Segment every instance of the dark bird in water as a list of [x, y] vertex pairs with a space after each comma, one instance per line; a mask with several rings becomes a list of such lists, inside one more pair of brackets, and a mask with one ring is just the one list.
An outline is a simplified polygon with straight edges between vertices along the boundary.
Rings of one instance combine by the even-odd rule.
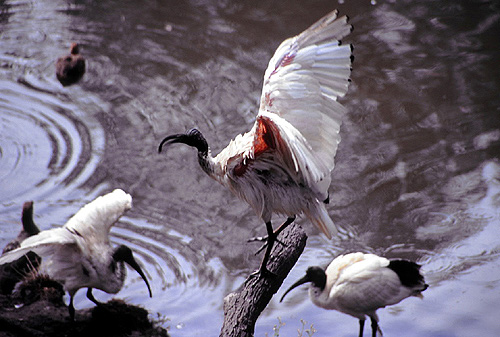
[[79, 54], [79, 45], [76, 43], [72, 43], [70, 49], [70, 54], [59, 58], [56, 63], [56, 74], [57, 78], [63, 86], [68, 86], [73, 84], [79, 81], [83, 76], [85, 72], [85, 61], [84, 57]]
[[[335, 11], [328, 14], [299, 35], [286, 40], [278, 47], [265, 72], [259, 111], [255, 123], [250, 131], [235, 138], [217, 156], [213, 157], [206, 140], [200, 131], [193, 129], [185, 134], [176, 134], [164, 138], [159, 146], [160, 153], [163, 147], [176, 143], [183, 143], [198, 149], [198, 162], [208, 175], [231, 190], [234, 194], [249, 204], [266, 224], [267, 237], [256, 238], [261, 241], [267, 241], [267, 247], [259, 272], [270, 274], [266, 266], [274, 243], [281, 231], [294, 221], [297, 215], [303, 214], [329, 238], [338, 232], [325, 207], [329, 199], [328, 194], [337, 146], [340, 140], [339, 129], [346, 109], [336, 100], [347, 92], [351, 67], [352, 49], [350, 45], [341, 45], [339, 40], [349, 34], [352, 28], [347, 22], [347, 16], [338, 18]], [[288, 219], [274, 231], [271, 221], [273, 213], [285, 215]]]
[[112, 248], [109, 238], [110, 229], [126, 211], [132, 207], [132, 197], [119, 188], [112, 192], [97, 198], [82, 208], [62, 227], [49, 229], [32, 236], [21, 242], [20, 247], [0, 256], [0, 265], [11, 262], [31, 251], [43, 258], [39, 270], [53, 279], [62, 283], [70, 296], [70, 302], [68, 307], [71, 319], [74, 319], [75, 310], [73, 304], [74, 295], [81, 288], [87, 288], [87, 296], [92, 302], [99, 304], [92, 294], [93, 287], [112, 294], [119, 292], [124, 283], [126, 272], [125, 262], [137, 271], [146, 284], [150, 295], [152, 295], [149, 283], [141, 268], [134, 258], [131, 249], [124, 245]]
[[33, 205], [34, 205], [33, 201], [28, 201], [23, 203], [22, 218], [21, 216], [22, 222], [22, 229], [16, 238], [7, 244], [3, 249], [2, 254], [6, 253], [19, 247], [21, 242], [30, 236], [38, 234], [40, 231], [36, 225], [33, 219]]
[[[39, 267], [41, 260], [39, 256], [32, 252], [29, 252], [16, 260], [8, 264], [0, 265], [0, 293], [7, 295], [11, 293], [17, 283], [21, 281]], [[22, 228], [17, 237], [6, 245], [2, 251], [2, 255], [20, 247], [21, 242], [31, 236], [38, 234], [40, 231], [33, 219], [33, 201], [28, 201], [23, 204], [22, 217]]]
[[413, 262], [405, 260], [391, 260], [375, 255], [358, 252], [339, 256], [332, 261], [325, 271], [319, 267], [309, 267], [304, 277], [293, 284], [283, 295], [280, 301], [284, 299], [287, 293], [299, 285], [310, 282], [309, 295], [313, 303], [319, 307], [339, 311], [359, 319], [359, 337], [362, 337], [366, 316], [371, 317], [372, 337], [376, 337], [378, 330], [382, 336], [378, 323], [379, 319], [376, 313], [377, 309], [390, 305], [396, 304], [408, 297], [412, 296], [423, 298], [421, 292], [428, 288], [420, 271], [420, 266]]

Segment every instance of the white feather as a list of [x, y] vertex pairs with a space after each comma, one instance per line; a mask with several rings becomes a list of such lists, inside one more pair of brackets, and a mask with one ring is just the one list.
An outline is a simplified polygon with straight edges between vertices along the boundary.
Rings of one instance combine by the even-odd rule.
[[[330, 239], [337, 231], [322, 202], [327, 199], [336, 151], [340, 140], [339, 131], [346, 109], [335, 100], [346, 93], [349, 82], [351, 59], [351, 46], [341, 46], [338, 40], [348, 34], [351, 29], [346, 17], [336, 19], [336, 12], [332, 12], [299, 35], [284, 41], [277, 49], [266, 70], [259, 112], [254, 126], [248, 133], [238, 136], [214, 158], [208, 157], [210, 169], [206, 170], [212, 177], [228, 187], [237, 195], [248, 202], [262, 218], [266, 222], [270, 221], [272, 212], [293, 216], [303, 213]], [[263, 133], [272, 140], [272, 149], [262, 151]], [[269, 172], [263, 183], [258, 171]]]
[[391, 261], [385, 258], [374, 255], [359, 252], [339, 256], [332, 261], [325, 271], [319, 267], [309, 267], [304, 277], [293, 284], [284, 294], [281, 300], [293, 289], [302, 284], [310, 282], [309, 295], [313, 303], [321, 308], [336, 310], [359, 319], [359, 336], [363, 335], [364, 324], [367, 316], [371, 318], [372, 336], [382, 335], [378, 322], [377, 310], [386, 306], [398, 303], [405, 298], [412, 296], [421, 297], [421, 292], [425, 290], [428, 286], [419, 270], [420, 266], [410, 261], [400, 260]]
[[[336, 20], [336, 11], [327, 16], [296, 37], [284, 41], [277, 50], [269, 63], [265, 75], [259, 115], [267, 113], [275, 113], [287, 121], [302, 134], [311, 150], [310, 157], [301, 159], [311, 160], [321, 164], [313, 169], [322, 172], [315, 179], [329, 176], [334, 167], [334, 158], [340, 138], [338, 134], [346, 108], [334, 101], [339, 97], [344, 96], [347, 91], [351, 67], [351, 49], [350, 45], [340, 46], [338, 41], [350, 32], [351, 27], [347, 23], [346, 16]], [[305, 180], [310, 181], [311, 177], [306, 175]]]
[[366, 254], [359, 252], [339, 256], [330, 263], [325, 272], [327, 276], [327, 282], [324, 290], [319, 294], [315, 294], [311, 288], [310, 292], [312, 301], [317, 305], [324, 308], [337, 310], [361, 319], [365, 319], [365, 315], [371, 315], [376, 317], [375, 311], [386, 306], [395, 304], [406, 298], [415, 294], [415, 288], [403, 286], [397, 274], [388, 267], [390, 262], [388, 259], [372, 254]]
[[41, 270], [54, 279], [62, 282], [71, 294], [82, 287], [94, 287], [105, 290], [115, 290], [117, 285], [112, 282], [108, 284], [89, 284], [82, 280], [90, 278], [83, 275], [82, 264], [86, 261], [93, 261], [96, 266], [102, 261], [111, 259], [109, 239], [109, 232], [112, 225], [116, 223], [120, 216], [132, 206], [132, 199], [130, 195], [121, 190], [117, 189], [110, 193], [99, 197], [79, 210], [63, 227], [50, 229], [28, 238], [21, 243], [20, 247], [5, 254], [0, 257], [0, 264], [11, 262], [21, 257], [29, 251], [33, 251], [42, 258]]

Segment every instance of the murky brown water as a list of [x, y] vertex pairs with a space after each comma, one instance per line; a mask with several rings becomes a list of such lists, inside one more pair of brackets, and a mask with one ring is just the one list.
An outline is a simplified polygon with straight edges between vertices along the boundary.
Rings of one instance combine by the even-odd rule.
[[[342, 139], [334, 168], [329, 211], [335, 222], [352, 233], [350, 238], [325, 241], [307, 221], [302, 222], [309, 235], [307, 248], [283, 287], [290, 285], [311, 264], [326, 266], [338, 253], [359, 250], [420, 261], [430, 286], [423, 301], [414, 298], [378, 313], [385, 336], [497, 336], [500, 326], [497, 318], [500, 313], [500, 110], [500, 6], [486, 1], [341, 1], [281, 1], [210, 1], [85, 1], [0, 1], [0, 247], [17, 235], [22, 201], [34, 199], [36, 220], [42, 228], [61, 225], [84, 204], [110, 189], [121, 188], [133, 194], [134, 208], [112, 232], [112, 242], [129, 244], [137, 253], [150, 278], [154, 295], [150, 300], [141, 280], [130, 272], [124, 289], [117, 295], [167, 318], [172, 336], [218, 336], [222, 321], [222, 298], [240, 285], [244, 277], [258, 266], [261, 256], [253, 256], [256, 245], [246, 244], [247, 238], [265, 233], [264, 226], [249, 207], [200, 171], [193, 149], [177, 147], [164, 156], [157, 153], [157, 145], [164, 136], [197, 127], [204, 132], [215, 154], [235, 136], [250, 129], [257, 112], [263, 73], [271, 55], [282, 40], [298, 33], [335, 7], [350, 17], [355, 29], [346, 41], [354, 44], [355, 59], [350, 90], [343, 100], [350, 112], [341, 130]], [[355, 318], [313, 307], [303, 288], [281, 304], [274, 298], [257, 323], [256, 336], [272, 335], [279, 316], [287, 324], [279, 330], [281, 336], [296, 336], [302, 318], [318, 330], [314, 336], [353, 336], [358, 332]], [[64, 89], [55, 78], [54, 60], [66, 52], [71, 41], [79, 41], [89, 69], [80, 84]], [[91, 305], [81, 293], [75, 302], [77, 308]], [[109, 296], [96, 292], [96, 298], [106, 300]]]

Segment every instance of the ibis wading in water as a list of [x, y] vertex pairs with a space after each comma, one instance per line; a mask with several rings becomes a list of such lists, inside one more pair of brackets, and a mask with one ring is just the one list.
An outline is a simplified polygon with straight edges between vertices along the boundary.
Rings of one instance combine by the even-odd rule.
[[381, 332], [378, 323], [377, 309], [398, 303], [407, 297], [414, 296], [422, 298], [421, 292], [428, 288], [420, 271], [420, 266], [413, 262], [405, 260], [391, 260], [371, 254], [366, 254], [358, 252], [339, 256], [332, 261], [325, 271], [319, 267], [309, 267], [304, 277], [296, 282], [282, 295], [281, 302], [286, 294], [296, 287], [305, 283], [310, 282], [309, 296], [314, 304], [322, 308], [336, 310], [359, 319], [359, 337], [362, 337], [366, 316], [370, 316], [372, 329], [372, 337], [376, 337], [377, 331]]
[[118, 189], [99, 197], [79, 210], [63, 227], [50, 229], [29, 237], [22, 242], [20, 247], [5, 254], [0, 257], [0, 264], [11, 262], [31, 251], [42, 257], [40, 272], [46, 274], [51, 278], [62, 283], [70, 296], [69, 311], [71, 319], [74, 319], [75, 310], [73, 304], [74, 295], [81, 288], [88, 288], [87, 296], [92, 302], [99, 304], [92, 294], [92, 288], [99, 289], [108, 293], [115, 294], [122, 288], [126, 274], [125, 262], [135, 269], [146, 283], [150, 297], [152, 295], [149, 283], [141, 268], [134, 258], [131, 249], [124, 245], [113, 248], [109, 240], [109, 233], [111, 228], [125, 212], [132, 207], [132, 199], [130, 195]]
[[[329, 200], [328, 191], [331, 181], [331, 172], [334, 167], [334, 158], [340, 138], [339, 133], [341, 122], [347, 110], [336, 100], [347, 92], [351, 69], [352, 49], [350, 45], [341, 45], [339, 40], [349, 34], [352, 29], [346, 16], [338, 18], [336, 10], [328, 14], [299, 35], [286, 40], [278, 47], [265, 72], [259, 111], [252, 129], [248, 132], [238, 136], [216, 156], [212, 156], [206, 140], [199, 130], [193, 129], [187, 133], [168, 136], [159, 145], [160, 153], [164, 146], [176, 143], [183, 143], [198, 149], [198, 162], [208, 175], [230, 189], [234, 194], [248, 203], [266, 224], [267, 238], [259, 238], [267, 241], [267, 247], [259, 272], [269, 274], [266, 265], [278, 234], [296, 219], [296, 215], [303, 214], [330, 239], [337, 231], [325, 207]], [[271, 221], [273, 213], [287, 215], [287, 220], [274, 231]]]

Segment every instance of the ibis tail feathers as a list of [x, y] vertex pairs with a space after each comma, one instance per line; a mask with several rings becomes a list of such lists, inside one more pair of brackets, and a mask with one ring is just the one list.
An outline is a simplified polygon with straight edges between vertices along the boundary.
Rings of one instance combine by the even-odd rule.
[[333, 222], [326, 209], [324, 204], [317, 200], [316, 203], [316, 207], [312, 210], [306, 210], [304, 213], [310, 220], [316, 226], [326, 235], [328, 239], [331, 239], [338, 231], [336, 226]]

